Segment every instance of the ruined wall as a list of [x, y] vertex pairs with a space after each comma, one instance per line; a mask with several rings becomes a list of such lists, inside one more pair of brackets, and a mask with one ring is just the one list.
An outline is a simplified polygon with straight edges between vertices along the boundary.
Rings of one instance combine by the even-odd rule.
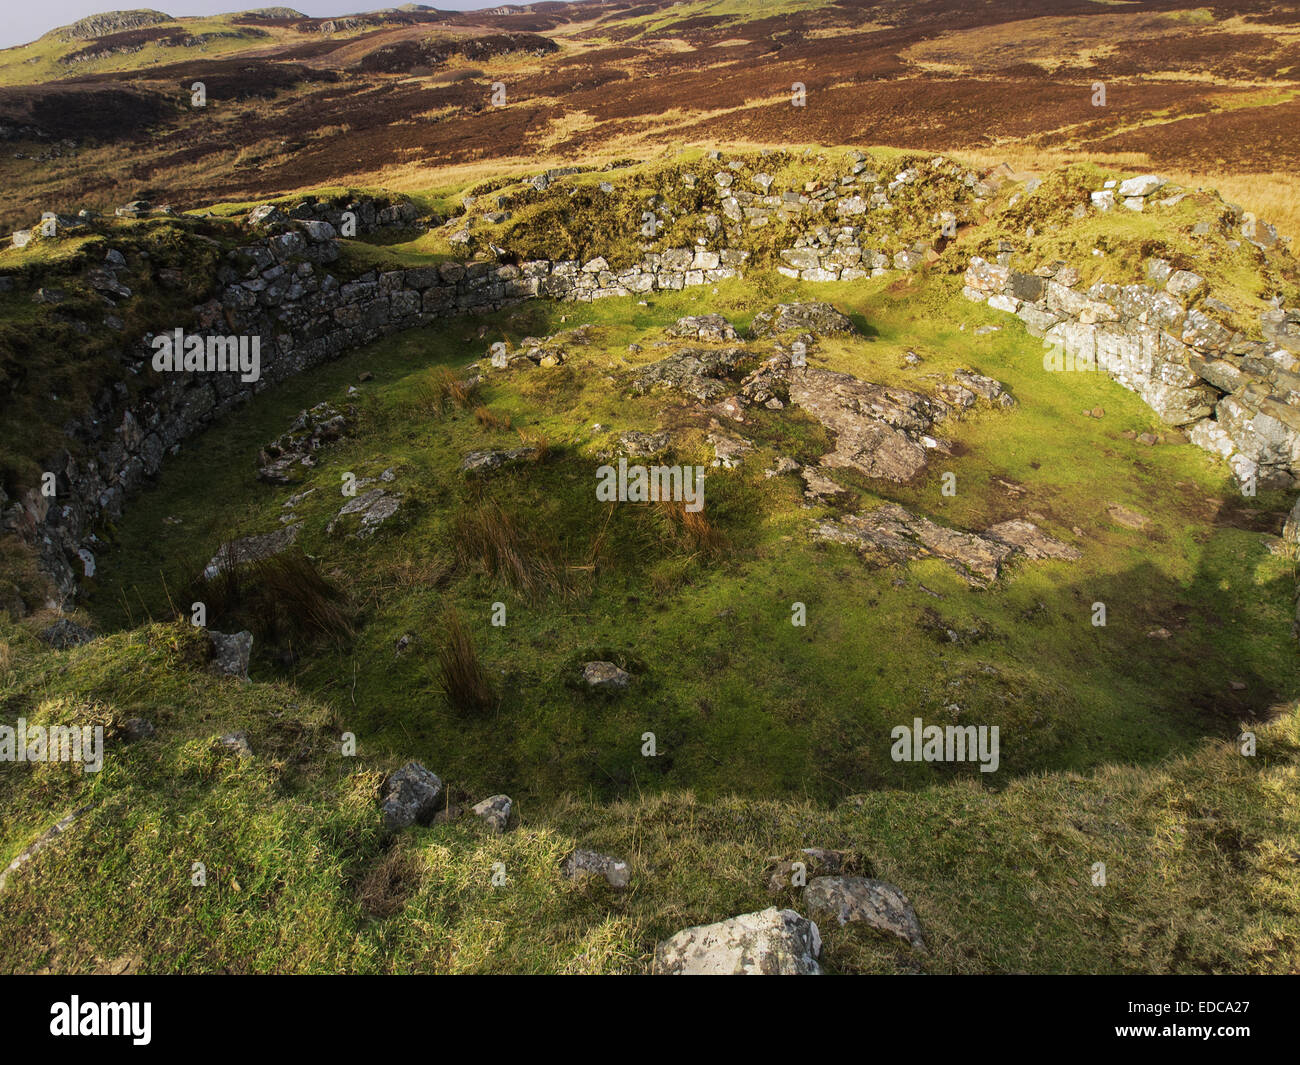
[[[511, 266], [479, 261], [369, 273], [342, 281], [329, 268], [341, 255], [334, 225], [340, 210], [326, 205], [297, 209], [293, 220], [259, 209], [261, 223], [284, 221], [283, 231], [235, 250], [219, 270], [214, 298], [194, 308], [193, 322], [183, 323], [187, 335], [259, 337], [261, 379], [245, 384], [236, 372], [153, 373], [150, 385], [131, 398], [124, 386], [105, 390], [85, 419], [67, 428], [71, 444], [43, 465], [56, 476], [56, 495], [49, 499], [34, 488], [13, 502], [0, 495], [2, 526], [37, 547], [43, 571], [52, 579], [61, 603], [73, 598], [78, 577], [94, 568], [95, 526], [121, 517], [126, 500], [188, 439], [263, 389], [388, 334], [464, 313], [486, 313], [534, 297], [581, 301], [706, 284], [737, 276], [748, 252], [679, 248], [649, 254], [629, 270], [611, 271], [605, 261], [534, 261]], [[385, 209], [368, 204], [358, 223], [367, 228], [409, 223], [399, 204]], [[126, 358], [134, 371], [147, 373], [154, 353], [147, 336]], [[111, 275], [125, 267], [125, 258], [111, 251], [102, 270]]]
[[1059, 372], [1104, 372], [1142, 398], [1166, 424], [1183, 429], [1193, 443], [1226, 459], [1243, 488], [1290, 489], [1300, 480], [1300, 310], [1279, 308], [1262, 313], [1257, 334], [1250, 336], [1228, 328], [1215, 316], [1228, 308], [1206, 292], [1203, 279], [1188, 270], [1174, 271], [1160, 258], [1146, 262], [1147, 282], [1124, 285], [1099, 283], [1079, 292], [1077, 271], [1067, 265], [1028, 274], [975, 258], [965, 274], [965, 295], [1021, 318], [1030, 333], [1044, 339], [1044, 369]]

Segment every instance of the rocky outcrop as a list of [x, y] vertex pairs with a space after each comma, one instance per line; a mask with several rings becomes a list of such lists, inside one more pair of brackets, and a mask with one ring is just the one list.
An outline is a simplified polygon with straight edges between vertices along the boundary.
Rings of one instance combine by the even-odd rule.
[[737, 339], [737, 333], [734, 327], [722, 316], [715, 313], [699, 316], [688, 316], [680, 318], [673, 324], [665, 328], [664, 332], [668, 337], [694, 339], [708, 341], [733, 341]]
[[811, 367], [789, 372], [788, 400], [808, 411], [834, 434], [835, 449], [821, 458], [822, 466], [852, 468], [870, 477], [903, 483], [911, 480], [926, 468], [930, 450], [948, 451], [947, 443], [929, 434], [934, 422], [947, 416], [949, 408], [942, 402], [905, 389], [869, 383], [841, 373]]
[[320, 403], [308, 410], [302, 411], [287, 431], [274, 441], [264, 447], [259, 455], [259, 479], [271, 484], [293, 484], [300, 479], [300, 471], [316, 466], [315, 453], [327, 445], [340, 439], [348, 433], [355, 410], [350, 408], [346, 414], [338, 411], [327, 403]]
[[39, 639], [58, 650], [65, 650], [91, 641], [95, 639], [94, 633], [67, 618], [60, 618], [39, 633]]
[[812, 879], [803, 893], [803, 903], [812, 916], [836, 920], [841, 926], [851, 923], [861, 923], [904, 940], [914, 949], [924, 949], [925, 945], [919, 922], [907, 898], [897, 887], [884, 881], [861, 877], [825, 876]]
[[1081, 556], [1079, 550], [1044, 533], [1030, 522], [1018, 519], [1000, 523], [980, 534], [956, 530], [913, 514], [897, 504], [886, 504], [863, 515], [849, 514], [816, 527], [813, 534], [817, 538], [848, 545], [869, 556], [875, 556], [894, 564], [932, 557], [946, 561], [971, 587], [984, 587], [997, 579], [1004, 564], [1017, 554], [1032, 559], [1078, 560]]
[[804, 302], [778, 305], [771, 311], [763, 312], [755, 316], [751, 324], [752, 336], [759, 338], [794, 332], [822, 336], [857, 332], [851, 320], [831, 305], [824, 302]]
[[732, 390], [727, 378], [752, 356], [746, 349], [738, 347], [711, 348], [707, 349], [684, 347], [665, 358], [640, 368], [633, 376], [632, 391], [639, 395], [662, 389], [671, 389], [706, 403], [716, 400]]
[[657, 975], [819, 975], [820, 934], [816, 924], [791, 910], [779, 910], [774, 907], [755, 913], [746, 914], [713, 924], [688, 928], [659, 943], [655, 950], [653, 972]]

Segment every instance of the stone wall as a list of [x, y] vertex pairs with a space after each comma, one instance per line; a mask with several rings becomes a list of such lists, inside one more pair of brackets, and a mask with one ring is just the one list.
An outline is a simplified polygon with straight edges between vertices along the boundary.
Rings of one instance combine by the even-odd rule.
[[[233, 372], [151, 374], [150, 384], [131, 397], [124, 385], [105, 390], [86, 417], [68, 427], [71, 444], [43, 466], [57, 476], [53, 500], [32, 489], [12, 503], [0, 492], [3, 526], [37, 548], [42, 569], [52, 579], [61, 603], [74, 597], [78, 576], [93, 572], [97, 524], [120, 518], [127, 497], [160, 469], [165, 457], [178, 451], [182, 442], [246, 401], [256, 392], [391, 333], [465, 313], [486, 313], [534, 297], [581, 301], [708, 284], [739, 275], [748, 252], [679, 248], [648, 254], [631, 268], [613, 271], [602, 257], [586, 262], [541, 260], [509, 266], [490, 262], [452, 262], [339, 279], [328, 267], [341, 256], [335, 226], [343, 208], [309, 203], [286, 213], [257, 209], [257, 222], [280, 230], [229, 253], [218, 273], [214, 297], [195, 308], [192, 322], [181, 324], [188, 335], [259, 337], [261, 379], [246, 384]], [[368, 203], [358, 212], [359, 229], [408, 222], [407, 215]], [[149, 335], [124, 357], [133, 372], [147, 373], [153, 353]], [[125, 257], [111, 251], [101, 271], [110, 277], [125, 267]]]
[[1081, 292], [1076, 269], [1056, 263], [1030, 274], [975, 258], [965, 274], [965, 296], [1020, 317], [1031, 334], [1044, 339], [1044, 368], [1060, 372], [1101, 371], [1141, 396], [1166, 424], [1184, 430], [1193, 443], [1226, 459], [1240, 484], [1275, 489], [1292, 489], [1300, 477], [1300, 309], [1274, 309], [1261, 314], [1258, 332], [1248, 336], [1221, 323], [1229, 309], [1206, 291], [1203, 279], [1187, 270], [1173, 271], [1167, 262], [1155, 258], [1146, 263], [1147, 282], [1124, 285], [1098, 283]]

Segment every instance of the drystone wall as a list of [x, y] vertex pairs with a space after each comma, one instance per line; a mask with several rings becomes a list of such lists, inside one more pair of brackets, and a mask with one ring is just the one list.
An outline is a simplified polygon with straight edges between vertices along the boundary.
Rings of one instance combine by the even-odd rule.
[[965, 274], [965, 295], [1021, 318], [1030, 333], [1044, 339], [1044, 369], [1060, 372], [1104, 372], [1137, 394], [1170, 426], [1181, 428], [1195, 444], [1226, 459], [1243, 490], [1293, 488], [1300, 477], [1300, 310], [1279, 308], [1263, 312], [1254, 336], [1228, 328], [1218, 318], [1230, 310], [1207, 292], [1204, 280], [1188, 270], [1173, 270], [1164, 259], [1146, 262], [1147, 282], [1124, 285], [1098, 283], [1080, 292], [1078, 271], [1066, 264], [1053, 264], [1031, 274], [975, 258]]
[[[532, 297], [580, 301], [708, 284], [738, 275], [748, 252], [683, 248], [648, 254], [636, 265], [616, 272], [600, 257], [587, 262], [541, 260], [515, 265], [481, 261], [368, 273], [342, 281], [328, 268], [341, 256], [335, 226], [339, 210], [323, 205], [298, 211], [292, 220], [259, 207], [253, 214], [259, 224], [282, 223], [283, 231], [236, 249], [219, 270], [214, 297], [194, 309], [194, 320], [183, 325], [185, 336], [257, 338], [260, 362], [257, 381], [244, 381], [236, 371], [166, 373], [131, 397], [124, 386], [105, 390], [85, 417], [67, 428], [71, 444], [43, 465], [56, 476], [53, 498], [33, 488], [12, 502], [0, 491], [2, 527], [37, 547], [42, 569], [52, 579], [61, 605], [74, 597], [79, 576], [94, 574], [97, 524], [121, 517], [126, 500], [190, 437], [269, 386], [389, 334], [458, 314], [490, 312]], [[358, 221], [367, 228], [410, 222], [397, 205], [383, 209], [367, 203]], [[154, 354], [150, 336], [124, 357], [135, 372], [147, 372]], [[109, 278], [126, 267], [125, 257], [112, 251], [100, 272]]]
[[[798, 219], [800, 235], [778, 254], [778, 272], [805, 281], [842, 281], [917, 268], [936, 255], [933, 245], [915, 244], [890, 253], [870, 246], [863, 215], [889, 215], [898, 189], [929, 176], [922, 167], [906, 169], [884, 184], [860, 157], [837, 182], [774, 195], [766, 173], [745, 178], [755, 189], [742, 189], [734, 165], [713, 174], [722, 217], [713, 231], [715, 245], [650, 252], [630, 267], [614, 270], [603, 258], [504, 264], [490, 261], [450, 262], [339, 279], [330, 266], [340, 258], [339, 227], [351, 220], [361, 233], [420, 224], [413, 204], [359, 199], [345, 204], [307, 199], [289, 208], [267, 205], [253, 210], [248, 223], [267, 234], [232, 252], [217, 273], [212, 295], [184, 325], [187, 335], [259, 338], [260, 377], [244, 382], [236, 372], [149, 375], [150, 384], [133, 395], [122, 384], [104, 391], [84, 418], [68, 427], [69, 446], [44, 464], [57, 480], [53, 499], [31, 489], [15, 501], [0, 495], [0, 526], [34, 545], [62, 603], [74, 596], [79, 576], [93, 571], [97, 524], [120, 517], [126, 499], [193, 435], [262, 389], [388, 334], [459, 314], [490, 312], [531, 297], [585, 301], [711, 284], [741, 274], [750, 253], [728, 245], [745, 228]], [[1259, 336], [1244, 337], [1215, 319], [1227, 307], [1214, 300], [1199, 277], [1152, 259], [1145, 284], [1095, 286], [1080, 292], [1078, 271], [1059, 263], [1028, 274], [1010, 268], [1009, 255], [997, 264], [974, 258], [965, 276], [965, 295], [1019, 316], [1031, 333], [1047, 341], [1047, 369], [1101, 369], [1138, 394], [1170, 425], [1182, 427], [1195, 443], [1226, 458], [1243, 485], [1291, 488], [1300, 474], [1300, 311], [1278, 308], [1261, 316]], [[939, 157], [928, 168], [950, 181], [962, 201], [979, 206], [996, 187]], [[134, 372], [146, 372], [152, 353], [148, 337], [124, 358]], [[109, 284], [127, 263], [112, 250], [98, 277]], [[956, 216], [939, 211], [929, 221], [939, 228]]]

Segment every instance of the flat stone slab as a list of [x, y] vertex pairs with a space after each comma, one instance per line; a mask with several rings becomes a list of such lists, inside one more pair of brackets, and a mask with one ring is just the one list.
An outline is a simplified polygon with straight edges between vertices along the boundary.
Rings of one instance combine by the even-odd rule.
[[303, 523], [294, 523], [275, 531], [249, 536], [222, 544], [203, 570], [204, 579], [213, 580], [222, 573], [237, 567], [272, 557], [282, 552], [295, 543]]
[[713, 924], [690, 927], [657, 944], [652, 971], [657, 975], [821, 975], [818, 959], [821, 947], [821, 937], [816, 924], [792, 910], [772, 908], [738, 916]]
[[480, 474], [494, 471], [507, 465], [530, 460], [538, 454], [536, 448], [520, 448], [505, 450], [485, 450], [469, 452], [462, 460], [461, 469], [464, 473]]
[[701, 316], [687, 316], [679, 319], [672, 325], [665, 328], [665, 334], [672, 337], [716, 341], [737, 340], [736, 329], [722, 316], [715, 313]]
[[848, 514], [833, 522], [823, 522], [813, 531], [816, 537], [848, 545], [870, 554], [878, 554], [894, 564], [932, 557], [944, 560], [973, 587], [985, 587], [1000, 575], [1002, 564], [1017, 554], [1036, 560], [1047, 559], [1076, 560], [1082, 556], [1077, 549], [1050, 536], [1028, 521], [1015, 519], [994, 526], [982, 534], [952, 529], [911, 513], [897, 504], [887, 504], [863, 515]]
[[919, 922], [906, 896], [896, 887], [884, 881], [860, 877], [826, 876], [812, 879], [803, 893], [804, 904], [812, 915], [836, 919], [841, 926], [851, 923], [864, 923], [875, 929], [901, 938], [914, 948], [924, 949], [925, 945]]
[[340, 509], [334, 521], [330, 523], [327, 531], [332, 532], [339, 520], [352, 515], [359, 516], [358, 538], [364, 539], [374, 534], [385, 521], [396, 513], [400, 506], [401, 496], [382, 489], [373, 489], [352, 499]]
[[751, 322], [751, 332], [754, 337], [764, 337], [789, 332], [805, 332], [817, 335], [828, 335], [840, 333], [857, 333], [856, 328], [848, 317], [826, 302], [816, 301], [777, 305], [773, 310], [757, 314]]
[[820, 369], [810, 368], [790, 373], [789, 400], [817, 418], [835, 437], [835, 450], [821, 457], [821, 464], [828, 467], [850, 467], [870, 477], [901, 483], [909, 482], [926, 468], [928, 459], [927, 451], [941, 444], [929, 435], [934, 421], [948, 414], [948, 405], [910, 390], [865, 382], [849, 375]]

